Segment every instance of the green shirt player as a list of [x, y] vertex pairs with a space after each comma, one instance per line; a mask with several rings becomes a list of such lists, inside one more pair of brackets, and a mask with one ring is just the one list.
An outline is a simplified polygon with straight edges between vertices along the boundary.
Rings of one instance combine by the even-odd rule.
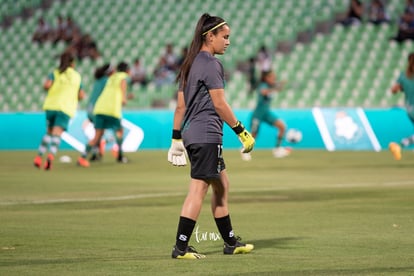
[[[274, 93], [279, 92], [283, 88], [284, 82], [276, 82], [276, 74], [272, 71], [263, 71], [261, 75], [261, 79], [258, 85], [257, 90], [258, 91], [256, 108], [254, 110], [252, 115], [250, 128], [252, 135], [256, 138], [258, 134], [261, 123], [265, 123], [278, 129], [278, 133], [275, 147], [272, 151], [273, 155], [277, 158], [281, 158], [290, 154], [290, 150], [285, 148], [281, 146], [286, 129], [286, 124], [271, 111], [271, 103]], [[246, 161], [252, 160], [250, 153], [242, 153], [242, 159]]]
[[88, 118], [92, 123], [94, 118], [93, 112], [96, 102], [101, 94], [106, 84], [109, 77], [113, 72], [114, 71], [112, 66], [108, 63], [96, 68], [94, 75], [95, 81], [93, 86], [92, 91], [88, 99], [87, 108], [87, 114]]
[[[407, 114], [411, 122], [414, 124], [414, 51], [408, 55], [408, 64], [405, 72], [401, 72], [401, 73], [396, 82], [392, 87], [391, 92], [396, 95], [399, 92], [403, 92], [405, 97], [405, 106]], [[388, 145], [391, 152], [396, 160], [400, 160], [402, 156], [401, 155], [401, 147], [407, 147], [414, 144], [414, 135], [410, 136], [402, 139], [400, 143], [392, 142]]]
[[59, 68], [53, 71], [46, 80], [43, 85], [44, 89], [48, 91], [43, 107], [46, 113], [47, 127], [47, 131], [41, 141], [37, 155], [34, 160], [34, 165], [40, 169], [42, 166], [42, 156], [49, 150], [46, 161], [44, 165], [44, 170], [50, 170], [55, 156], [56, 156], [60, 143], [61, 134], [67, 129], [70, 118], [74, 116], [76, 112], [79, 100], [84, 98], [85, 94], [82, 87], [80, 74], [74, 69], [74, 57], [69, 53], [66, 52], [61, 55]]
[[[92, 91], [89, 97], [87, 105], [87, 115], [89, 122], [88, 123], [94, 124], [94, 116], [93, 112], [95, 107], [96, 102], [101, 94], [105, 86], [110, 75], [114, 72], [114, 68], [108, 63], [107, 63], [95, 69], [94, 76], [95, 80], [93, 86]], [[94, 152], [89, 160], [94, 161], [101, 159], [104, 153], [106, 143], [103, 137], [99, 143], [99, 152]], [[88, 139], [92, 140], [94, 136], [95, 132], [92, 132], [89, 136], [87, 133]]]
[[93, 111], [95, 131], [95, 137], [86, 144], [85, 151], [78, 160], [78, 165], [85, 167], [89, 167], [89, 163], [87, 159], [87, 155], [92, 152], [92, 149], [96, 149], [104, 133], [105, 129], [110, 129], [114, 130], [117, 144], [119, 149], [118, 152], [117, 161], [123, 163], [127, 162], [127, 160], [123, 155], [122, 149], [123, 135], [123, 129], [121, 124], [122, 114], [122, 106], [126, 104], [127, 100], [127, 89], [129, 77], [129, 68], [128, 64], [124, 62], [120, 62], [117, 67], [117, 71], [109, 77], [101, 94], [97, 100]]

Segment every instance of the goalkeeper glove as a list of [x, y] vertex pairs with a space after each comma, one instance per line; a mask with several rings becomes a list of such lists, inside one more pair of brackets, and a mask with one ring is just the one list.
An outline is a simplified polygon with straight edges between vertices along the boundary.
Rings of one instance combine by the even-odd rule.
[[236, 125], [232, 127], [233, 131], [237, 134], [239, 139], [243, 146], [242, 150], [240, 151], [243, 153], [247, 153], [253, 150], [254, 144], [255, 144], [255, 140], [251, 133], [247, 131], [240, 121], [238, 121]]
[[181, 132], [178, 130], [173, 130], [172, 141], [170, 148], [168, 152], [168, 161], [173, 164], [171, 165], [178, 166], [183, 166], [187, 165], [186, 155], [186, 151], [181, 137]]

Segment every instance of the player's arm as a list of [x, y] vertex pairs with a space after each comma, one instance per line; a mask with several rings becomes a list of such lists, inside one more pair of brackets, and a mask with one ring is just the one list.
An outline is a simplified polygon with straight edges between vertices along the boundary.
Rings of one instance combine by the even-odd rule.
[[44, 82], [43, 85], [44, 90], [46, 90], [46, 91], [50, 89], [50, 88], [53, 84], [54, 80], [54, 76], [53, 73], [51, 73]]
[[78, 93], [78, 100], [81, 100], [85, 98], [86, 96], [86, 94], [84, 90], [82, 89], [80, 89]]
[[282, 91], [286, 85], [287, 84], [287, 80], [282, 80], [280, 81], [276, 81], [274, 87], [274, 89], [278, 92]]
[[175, 110], [173, 119], [173, 123], [172, 140], [170, 148], [168, 152], [168, 158], [167, 158], [169, 162], [176, 166], [184, 166], [187, 164], [186, 157], [186, 151], [182, 140], [181, 133], [181, 126], [184, 116], [186, 110], [183, 91], [178, 91], [177, 96], [177, 104]]
[[[130, 89], [132, 85], [132, 81], [131, 77], [128, 77], [126, 81], [127, 85], [127, 91], [130, 91]], [[134, 99], [134, 94], [130, 92], [127, 92], [127, 100], [131, 100]]]
[[126, 105], [127, 101], [127, 80], [125, 79], [123, 79], [120, 84], [122, 93], [122, 105]]
[[238, 136], [239, 139], [243, 146], [242, 152], [246, 153], [251, 151], [254, 146], [255, 140], [251, 134], [250, 134], [236, 117], [231, 108], [227, 102], [224, 93], [224, 89], [213, 89], [209, 90], [210, 96], [216, 111], [222, 120], [228, 124]]
[[276, 90], [274, 89], [269, 89], [263, 88], [265, 89], [261, 89], [260, 92], [263, 96], [267, 96], [274, 92], [276, 92]]
[[78, 94], [78, 100], [81, 100], [85, 98], [86, 96], [86, 94], [82, 84], [81, 82], [80, 88]]
[[208, 92], [210, 92], [210, 96], [211, 98], [216, 111], [222, 120], [227, 123], [231, 127], [237, 124], [238, 121], [231, 108], [227, 102], [225, 98], [225, 96], [224, 89], [213, 89]]
[[402, 89], [402, 88], [400, 84], [399, 83], [395, 83], [391, 88], [392, 95], [393, 94], [395, 94], [403, 90]]
[[184, 95], [183, 91], [178, 91], [177, 96], [177, 103], [174, 114], [173, 125], [173, 129], [175, 130], [179, 130], [181, 129], [181, 125], [183, 120], [186, 108], [185, 106]]
[[267, 96], [273, 93], [277, 93], [283, 90], [285, 85], [286, 85], [287, 81], [285, 80], [281, 80], [283, 81], [276, 81], [272, 87], [268, 88], [264, 88], [260, 91], [262, 95]]

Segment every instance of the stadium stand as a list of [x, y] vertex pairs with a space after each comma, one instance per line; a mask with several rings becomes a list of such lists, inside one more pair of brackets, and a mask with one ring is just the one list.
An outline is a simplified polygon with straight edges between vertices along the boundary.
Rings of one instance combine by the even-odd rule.
[[[11, 25], [2, 29], [0, 39], [0, 57], [2, 61], [0, 69], [0, 111], [39, 111], [45, 96], [40, 84], [57, 62], [56, 56], [67, 47], [62, 41], [54, 45], [48, 42], [40, 45], [31, 42], [31, 38], [38, 18], [42, 16], [53, 26], [58, 15], [70, 15], [84, 32], [92, 34], [103, 56], [97, 60], [85, 59], [77, 63], [77, 69], [81, 72], [86, 91], [90, 91], [93, 83], [93, 71], [96, 66], [108, 61], [115, 63], [124, 60], [130, 63], [137, 57], [141, 57], [148, 71], [152, 72], [167, 43], [173, 43], [177, 53], [191, 41], [194, 23], [203, 11], [226, 18], [232, 28], [231, 46], [226, 54], [220, 57], [229, 73], [229, 78], [226, 89], [230, 103], [237, 108], [253, 108], [256, 99], [248, 93], [248, 82], [244, 73], [237, 70], [238, 63], [255, 55], [262, 44], [274, 51], [273, 66], [280, 79], [288, 80], [287, 86], [273, 103], [276, 108], [297, 108], [317, 106], [346, 106], [383, 107], [401, 104], [401, 97], [391, 97], [389, 87], [405, 64], [408, 52], [413, 51], [413, 43], [409, 41], [399, 44], [389, 39], [396, 33], [396, 24], [375, 26], [368, 23], [348, 28], [334, 23], [338, 15], [347, 9], [348, 0], [310, 0], [292, 1], [274, 0], [252, 1], [224, 1], [202, 0], [187, 1], [173, 0], [123, 0], [91, 1], [77, 0], [53, 1], [45, 10], [42, 0], [0, 1], [0, 17], [15, 15]], [[175, 93], [175, 86], [167, 85], [158, 90], [151, 83], [146, 90], [134, 85], [132, 91], [136, 97], [127, 106], [131, 109], [151, 108], [155, 106], [168, 107]], [[403, 0], [387, 0], [387, 8], [394, 22], [404, 8]], [[32, 16], [26, 18], [19, 16], [26, 7], [33, 10]]]

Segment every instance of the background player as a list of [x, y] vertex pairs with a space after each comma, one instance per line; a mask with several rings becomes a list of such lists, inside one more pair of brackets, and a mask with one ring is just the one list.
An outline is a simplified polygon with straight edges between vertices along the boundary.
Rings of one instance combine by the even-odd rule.
[[[94, 76], [95, 79], [91, 94], [89, 97], [87, 107], [87, 116], [90, 123], [94, 124], [94, 116], [93, 111], [97, 100], [101, 94], [105, 86], [110, 75], [114, 72], [114, 68], [108, 63], [107, 63], [95, 69]], [[92, 155], [90, 159], [92, 161], [101, 159], [104, 153], [105, 147], [105, 139], [101, 139], [99, 143], [99, 151], [97, 147], [92, 148]], [[88, 139], [93, 140], [95, 133], [93, 130], [93, 136]]]
[[[272, 113], [271, 108], [271, 101], [274, 93], [278, 92], [282, 90], [285, 82], [276, 83], [276, 74], [271, 70], [267, 71], [262, 71], [261, 76], [260, 82], [257, 88], [258, 96], [257, 103], [252, 115], [250, 128], [252, 135], [256, 138], [258, 134], [261, 123], [266, 123], [277, 128], [278, 130], [275, 147], [272, 151], [273, 155], [277, 158], [281, 158], [289, 155], [290, 152], [291, 151], [281, 146], [286, 130], [286, 126], [284, 122], [274, 114]], [[242, 153], [242, 159], [246, 161], [252, 160], [250, 153]]]
[[44, 165], [44, 170], [50, 170], [54, 159], [57, 153], [60, 144], [61, 134], [67, 129], [70, 118], [75, 115], [78, 103], [79, 100], [84, 98], [85, 94], [82, 88], [81, 79], [81, 75], [73, 68], [75, 67], [74, 58], [70, 53], [66, 52], [61, 55], [59, 68], [54, 70], [45, 81], [43, 85], [44, 89], [47, 90], [47, 95], [43, 107], [46, 113], [47, 128], [47, 132], [43, 137], [39, 147], [38, 154], [34, 159], [34, 165], [40, 169], [42, 165], [42, 156], [49, 150], [46, 161]]
[[[405, 106], [408, 117], [414, 126], [414, 51], [408, 55], [408, 63], [405, 72], [401, 72], [401, 73], [396, 82], [392, 87], [391, 92], [396, 95], [399, 92], [403, 92], [405, 97]], [[402, 139], [400, 143], [392, 142], [388, 145], [391, 152], [396, 160], [400, 160], [402, 157], [401, 151], [401, 147], [407, 147], [414, 144], [414, 134], [410, 136]]]
[[129, 68], [128, 64], [124, 62], [120, 62], [117, 67], [117, 71], [109, 77], [103, 91], [97, 100], [95, 106], [93, 113], [94, 115], [95, 137], [86, 144], [85, 151], [78, 159], [78, 165], [85, 167], [89, 167], [89, 162], [87, 158], [88, 155], [94, 147], [97, 147], [104, 133], [105, 129], [110, 129], [114, 130], [118, 147], [117, 161], [121, 163], [126, 163], [128, 160], [123, 155], [122, 147], [123, 137], [123, 128], [121, 124], [122, 116], [122, 106], [126, 104], [127, 100], [127, 91], [129, 76]]

